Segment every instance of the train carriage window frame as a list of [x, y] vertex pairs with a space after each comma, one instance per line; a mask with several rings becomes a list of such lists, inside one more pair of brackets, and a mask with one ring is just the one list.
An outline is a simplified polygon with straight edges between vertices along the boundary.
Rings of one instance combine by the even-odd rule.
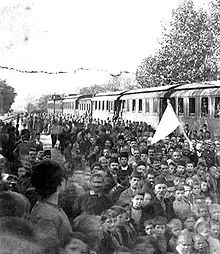
[[105, 101], [102, 101], [102, 111], [106, 110], [105, 109]]
[[153, 114], [158, 114], [158, 110], [159, 100], [157, 98], [153, 98]]
[[214, 108], [214, 118], [220, 118], [220, 97], [215, 97]]
[[142, 113], [143, 109], [143, 101], [144, 100], [140, 99], [138, 101], [138, 112], [141, 113]]
[[126, 101], [126, 111], [129, 112], [130, 112], [130, 100], [128, 98]]
[[189, 117], [192, 117], [196, 115], [196, 98], [194, 97], [190, 97], [189, 100]]
[[132, 99], [132, 112], [136, 112], [136, 99]]
[[201, 117], [209, 117], [209, 101], [208, 97], [202, 97], [200, 103], [201, 101], [200, 108], [200, 113]]
[[99, 101], [98, 104], [98, 110], [101, 110], [101, 101]]
[[145, 100], [145, 113], [150, 113], [150, 101], [147, 97]]
[[180, 116], [184, 115], [184, 99], [182, 98], [177, 98], [177, 108], [178, 116]]

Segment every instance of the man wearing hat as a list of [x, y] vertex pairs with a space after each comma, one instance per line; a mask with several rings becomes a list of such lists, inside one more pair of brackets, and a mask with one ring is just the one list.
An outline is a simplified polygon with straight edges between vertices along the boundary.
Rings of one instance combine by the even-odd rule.
[[172, 202], [171, 202], [167, 199], [165, 197], [167, 190], [167, 186], [166, 182], [163, 178], [157, 177], [155, 180], [154, 190], [155, 196], [150, 206], [149, 211], [149, 212], [153, 213], [151, 214], [152, 218], [156, 217], [157, 216], [161, 216], [167, 218], [168, 221], [176, 217], [174, 213]]
[[124, 203], [130, 203], [131, 201], [132, 196], [139, 188], [139, 184], [142, 177], [142, 174], [136, 171], [135, 171], [131, 174], [129, 182], [130, 184], [129, 188], [128, 188], [122, 192], [119, 198], [119, 202]]
[[118, 174], [119, 166], [119, 162], [117, 157], [113, 157], [110, 159], [109, 166], [109, 167], [105, 177], [105, 188], [104, 188], [106, 193], [110, 193], [109, 192], [112, 188], [118, 184]]
[[118, 175], [118, 179], [121, 181], [125, 180], [125, 178], [129, 177], [132, 173], [133, 170], [131, 165], [128, 165], [128, 160], [129, 156], [127, 152], [121, 152], [119, 156], [120, 167], [119, 168]]

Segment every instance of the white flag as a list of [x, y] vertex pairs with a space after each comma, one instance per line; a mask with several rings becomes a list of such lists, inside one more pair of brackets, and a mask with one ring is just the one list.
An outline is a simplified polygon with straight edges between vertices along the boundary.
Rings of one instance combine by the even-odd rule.
[[175, 113], [172, 106], [168, 100], [167, 102], [167, 107], [157, 127], [156, 132], [153, 137], [151, 141], [151, 144], [153, 144], [164, 138], [171, 133], [179, 126], [181, 125], [180, 120], [179, 122], [178, 118]]

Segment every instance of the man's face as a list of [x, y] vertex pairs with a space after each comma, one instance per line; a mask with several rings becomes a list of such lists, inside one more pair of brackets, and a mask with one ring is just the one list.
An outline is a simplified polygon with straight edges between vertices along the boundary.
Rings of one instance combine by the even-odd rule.
[[146, 171], [146, 167], [144, 165], [140, 165], [136, 168], [137, 172], [138, 172], [142, 174], [144, 174]]
[[180, 159], [180, 153], [178, 151], [174, 151], [172, 157], [174, 162], [178, 162]]
[[131, 141], [130, 145], [132, 149], [133, 148], [136, 148], [137, 146], [137, 142], [135, 141]]
[[220, 211], [218, 210], [214, 210], [213, 212], [212, 210], [211, 217], [213, 220], [219, 220], [220, 222]]
[[18, 168], [18, 177], [20, 178], [24, 176], [25, 176], [26, 172], [25, 168], [21, 167], [23, 168]]
[[147, 183], [151, 185], [152, 187], [154, 184], [155, 176], [151, 174], [148, 174], [146, 179]]
[[220, 233], [220, 225], [219, 224], [215, 224], [211, 226], [211, 234], [214, 238], [219, 239]]
[[156, 235], [159, 236], [163, 236], [165, 234], [166, 226], [164, 225], [156, 225], [154, 229]]
[[36, 160], [37, 153], [34, 151], [30, 151], [29, 154], [29, 161], [31, 162], [35, 162]]
[[205, 242], [203, 237], [196, 237], [195, 241], [194, 242], [194, 249], [200, 253], [203, 253]]
[[200, 208], [200, 216], [204, 218], [207, 218], [209, 216], [208, 209], [204, 207], [205, 208]]
[[161, 174], [164, 176], [166, 176], [168, 172], [168, 165], [161, 165]]
[[116, 174], [118, 171], [119, 167], [119, 163], [115, 162], [111, 162], [110, 165], [110, 171], [114, 174]]
[[71, 240], [65, 247], [64, 254], [89, 254], [89, 249], [88, 245], [85, 244], [85, 243], [78, 239], [71, 239]]
[[132, 201], [132, 206], [135, 208], [140, 208], [142, 206], [144, 197], [141, 195], [137, 195], [133, 197], [131, 201]]
[[188, 163], [186, 167], [186, 171], [191, 173], [192, 171], [193, 173], [194, 168], [192, 163]]
[[107, 231], [113, 231], [115, 228], [115, 220], [112, 218], [107, 218], [103, 224], [102, 223], [103, 228]]
[[193, 194], [198, 195], [200, 194], [201, 190], [199, 185], [194, 185], [193, 188]]
[[150, 158], [154, 157], [154, 150], [153, 149], [149, 149], [148, 151], [148, 155]]
[[182, 228], [179, 224], [177, 227], [176, 225], [173, 229], [172, 227], [172, 231], [171, 229], [173, 235], [176, 237], [177, 237], [181, 234], [182, 230]]
[[145, 226], [145, 231], [146, 235], [152, 235], [153, 231], [153, 224], [150, 224]]
[[103, 158], [100, 162], [103, 169], [107, 169], [108, 167], [108, 160]]
[[189, 186], [185, 186], [184, 188], [185, 190], [184, 195], [187, 199], [191, 194], [191, 187]]
[[140, 161], [146, 162], [148, 158], [147, 155], [148, 154], [141, 154], [140, 159], [142, 160]]
[[135, 150], [133, 153], [133, 154], [135, 158], [135, 159], [139, 159], [140, 158], [140, 154], [139, 150]]
[[135, 177], [132, 177], [130, 181], [130, 185], [132, 189], [136, 189], [137, 188], [140, 181], [140, 179]]
[[91, 188], [94, 192], [98, 192], [101, 191], [104, 185], [104, 179], [101, 177], [92, 177], [90, 182], [91, 184]]
[[126, 157], [121, 157], [120, 160], [121, 165], [125, 167], [126, 166], [128, 165], [128, 158]]
[[190, 252], [192, 248], [192, 240], [190, 239], [182, 239], [178, 246], [179, 246], [179, 248], [182, 254], [186, 254], [190, 253]]
[[161, 165], [160, 162], [161, 161], [155, 160], [154, 159], [152, 166], [155, 170], [159, 170]]
[[43, 160], [44, 156], [44, 151], [39, 151], [37, 155], [37, 156], [39, 160]]
[[179, 174], [183, 174], [185, 171], [185, 167], [181, 165], [178, 165], [176, 170], [177, 170], [178, 175]]
[[96, 144], [96, 139], [93, 137], [91, 137], [90, 142], [93, 146], [94, 145]]
[[194, 229], [195, 221], [194, 217], [190, 217], [186, 219], [184, 223], [185, 227], [190, 230], [193, 230]]
[[156, 184], [154, 190], [154, 192], [156, 196], [159, 200], [163, 200], [165, 196], [167, 191], [167, 187], [166, 184], [160, 183], [162, 184]]
[[182, 201], [184, 196], [184, 190], [177, 190], [175, 194], [175, 197], [177, 201]]

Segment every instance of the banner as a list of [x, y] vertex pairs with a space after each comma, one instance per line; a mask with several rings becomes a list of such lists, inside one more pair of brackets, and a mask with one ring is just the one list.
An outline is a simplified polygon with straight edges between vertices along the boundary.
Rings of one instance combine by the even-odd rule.
[[157, 127], [156, 132], [153, 137], [151, 141], [151, 144], [153, 144], [164, 138], [174, 131], [178, 126], [181, 126], [181, 124], [173, 109], [172, 105], [170, 103], [168, 99], [167, 102], [167, 107]]

